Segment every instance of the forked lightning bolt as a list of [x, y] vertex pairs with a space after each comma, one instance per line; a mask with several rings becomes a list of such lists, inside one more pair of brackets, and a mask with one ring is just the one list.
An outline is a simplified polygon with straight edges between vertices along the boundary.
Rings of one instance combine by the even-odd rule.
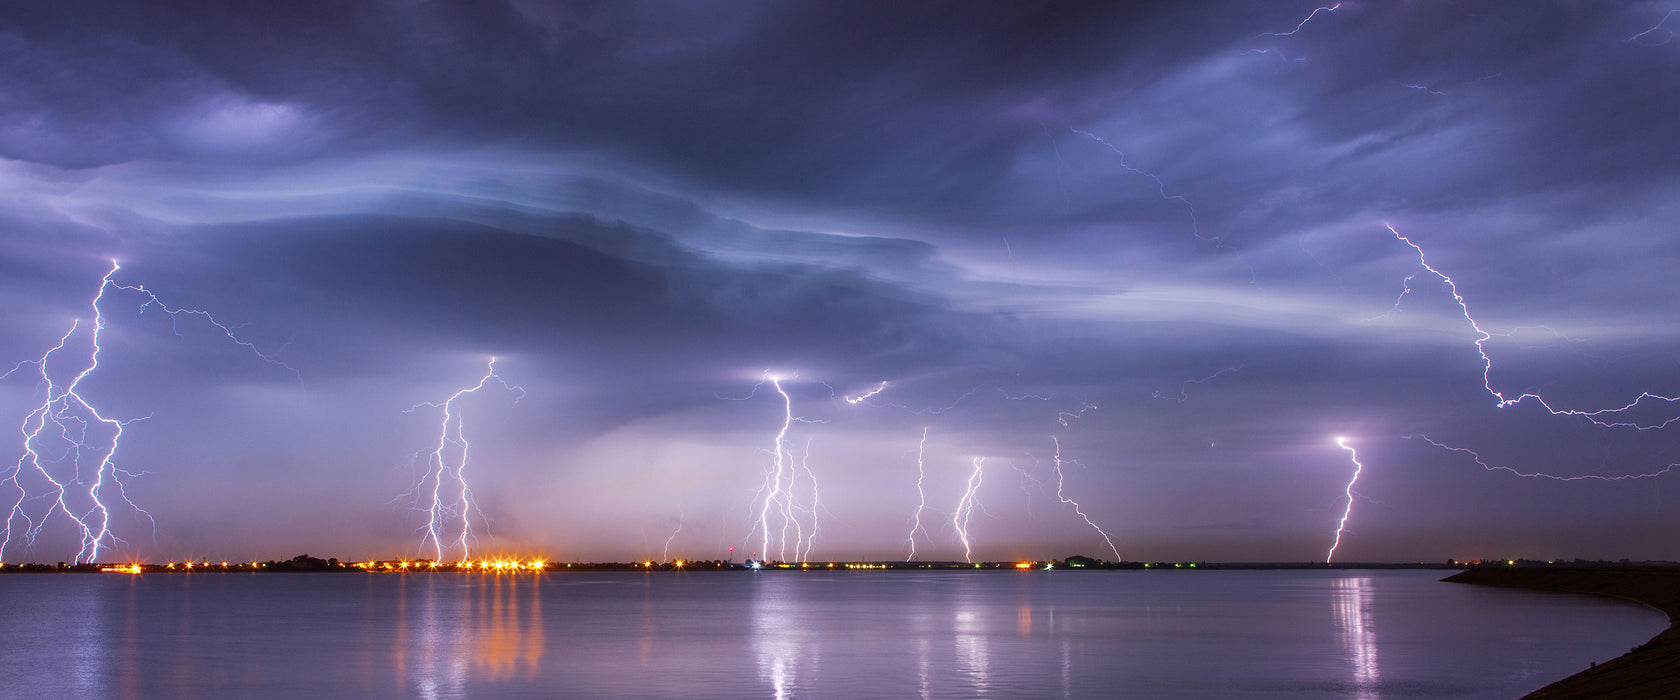
[[[1484, 345], [1494, 336], [1481, 327], [1471, 314], [1466, 300], [1459, 292], [1454, 280], [1431, 265], [1420, 246], [1390, 226], [1386, 227], [1396, 238], [1417, 253], [1419, 267], [1442, 280], [1476, 337], [1474, 344], [1483, 365], [1483, 389], [1496, 400], [1496, 406], [1503, 408], [1531, 400], [1551, 415], [1581, 418], [1596, 426], [1608, 428], [1631, 428], [1639, 431], [1660, 430], [1680, 420], [1680, 414], [1655, 422], [1621, 418], [1648, 401], [1674, 404], [1680, 401], [1679, 397], [1644, 391], [1623, 406], [1589, 411], [1557, 408], [1537, 393], [1524, 393], [1511, 398], [1494, 388], [1491, 381], [1492, 361]], [[1536, 472], [1523, 472], [1513, 468], [1489, 466], [1474, 450], [1442, 444], [1424, 436], [1417, 436], [1437, 447], [1470, 455], [1478, 464], [1491, 471], [1504, 471], [1520, 476], [1566, 481], [1585, 480], [1601, 480], [1612, 481], [1652, 477], [1667, 473], [1677, 465], [1670, 465], [1659, 471], [1618, 477], [1582, 476], [1562, 476]], [[1406, 284], [1394, 308], [1412, 291], [1409, 283], [1414, 277], [1408, 275]]]
[[[1463, 316], [1477, 336], [1474, 343], [1483, 365], [1484, 389], [1493, 397], [1501, 408], [1519, 404], [1530, 399], [1553, 415], [1579, 417], [1601, 427], [1627, 427], [1642, 430], [1660, 429], [1680, 420], [1680, 416], [1672, 417], [1657, 423], [1642, 423], [1632, 420], [1600, 419], [1605, 416], [1615, 416], [1631, 411], [1648, 399], [1672, 404], [1680, 401], [1680, 397], [1663, 395], [1645, 391], [1624, 406], [1588, 411], [1555, 408], [1543, 397], [1534, 393], [1525, 393], [1511, 398], [1491, 386], [1492, 361], [1484, 346], [1493, 336], [1482, 328], [1472, 316], [1453, 279], [1430, 265], [1421, 247], [1388, 225], [1387, 228], [1397, 239], [1417, 252], [1419, 266], [1444, 282]], [[1408, 285], [1401, 298], [1411, 291]]]
[[923, 530], [921, 516], [926, 507], [926, 496], [924, 488], [925, 476], [926, 476], [924, 459], [928, 428], [924, 427], [917, 454], [918, 476], [916, 482], [916, 486], [918, 493], [918, 504], [913, 516], [913, 524], [908, 536], [909, 552], [906, 561], [914, 561], [916, 553], [916, 544], [915, 537], [917, 532]]
[[984, 457], [973, 457], [973, 470], [969, 477], [965, 491], [952, 517], [952, 524], [965, 551], [965, 561], [972, 563], [972, 547], [968, 528], [974, 511], [977, 506], [977, 492], [983, 478]]
[[[753, 530], [759, 533], [761, 539], [760, 556], [768, 560], [773, 538], [777, 545], [777, 559], [785, 561], [791, 529], [795, 559], [802, 561], [809, 555], [817, 525], [818, 485], [805, 460], [797, 467], [793, 466], [791, 451], [788, 447], [788, 435], [795, 422], [816, 423], [793, 414], [791, 397], [781, 384], [782, 377], [767, 373], [747, 396], [728, 400], [744, 400], [752, 398], [767, 382], [782, 399], [783, 413], [781, 424], [771, 443], [772, 464], [759, 491], [763, 498]], [[808, 508], [798, 501], [794, 492], [797, 477], [802, 470], [811, 481], [812, 502]], [[801, 512], [809, 514], [811, 530], [808, 536], [800, 519]], [[808, 442], [806, 460], [810, 456]], [[779, 536], [773, 535], [773, 530], [779, 532]], [[773, 520], [780, 527], [773, 527]]]
[[1346, 523], [1351, 515], [1354, 500], [1353, 489], [1362, 471], [1363, 466], [1358, 459], [1357, 453], [1354, 448], [1346, 444], [1345, 438], [1337, 437], [1336, 442], [1340, 447], [1348, 452], [1350, 459], [1355, 467], [1353, 474], [1345, 489], [1347, 502], [1343, 513], [1338, 523], [1333, 542], [1326, 556], [1326, 564], [1331, 563], [1344, 533]]
[[[819, 521], [818, 514], [821, 505], [819, 485], [814, 473], [809, 466], [809, 460], [813, 438], [808, 437], [806, 446], [801, 456], [799, 470], [806, 475], [811, 484], [811, 502], [808, 511], [811, 526], [808, 534], [804, 534], [802, 528], [800, 531], [804, 545], [803, 552], [799, 548], [799, 544], [796, 540], [796, 559], [801, 562], [808, 561], [818, 530]], [[794, 480], [790, 478], [790, 487]]]
[[[181, 315], [197, 316], [222, 332], [228, 339], [273, 364], [292, 369], [260, 351], [204, 310], [171, 307], [142, 285], [123, 285], [111, 279], [121, 268], [114, 260], [90, 305], [94, 316], [89, 327], [76, 320], [67, 332], [39, 358], [19, 363], [0, 376], [1, 380], [32, 366], [44, 391], [44, 400], [27, 415], [21, 425], [22, 453], [13, 466], [4, 470], [0, 483], [17, 491], [0, 534], [0, 563], [15, 538], [31, 548], [47, 524], [60, 512], [80, 531], [81, 545], [74, 558], [75, 563], [94, 562], [104, 548], [126, 543], [112, 531], [110, 497], [114, 497], [157, 528], [151, 514], [128, 499], [123, 478], [138, 475], [115, 466], [114, 458], [127, 425], [137, 419], [120, 420], [103, 415], [81, 392], [83, 381], [98, 369], [101, 355], [100, 334], [107, 324], [101, 305], [109, 289], [135, 292], [145, 297], [138, 310], [142, 313], [155, 306], [177, 323]], [[76, 363], [73, 376], [66, 382], [55, 381], [53, 368], [84, 327], [88, 354]], [[31, 515], [28, 504], [33, 499], [47, 502], [46, 510]], [[41, 495], [31, 497], [31, 482], [40, 482]], [[90, 431], [108, 434], [108, 447], [104, 435], [96, 437]], [[59, 452], [46, 452], [52, 446], [63, 447]], [[91, 473], [84, 471], [84, 463], [92, 463]]]
[[[438, 441], [428, 458], [428, 470], [410, 493], [416, 497], [415, 508], [426, 512], [428, 517], [420, 544], [422, 552], [430, 545], [434, 554], [433, 560], [441, 562], [446, 552], [444, 536], [450, 537], [448, 550], [460, 549], [460, 561], [468, 561], [474, 536], [472, 523], [475, 507], [466, 473], [470, 446], [464, 435], [462, 414], [456, 402], [465, 396], [480, 391], [493, 380], [509, 391], [516, 393], [515, 403], [527, 394], [523, 388], [509, 384], [495, 372], [495, 357], [487, 363], [487, 372], [475, 385], [458, 391], [442, 402], [426, 402], [414, 405], [404, 412], [412, 412], [422, 407], [439, 408], [443, 412]], [[424, 491], [431, 485], [429, 503], [425, 503]], [[457, 518], [460, 522], [457, 530], [452, 525]]]

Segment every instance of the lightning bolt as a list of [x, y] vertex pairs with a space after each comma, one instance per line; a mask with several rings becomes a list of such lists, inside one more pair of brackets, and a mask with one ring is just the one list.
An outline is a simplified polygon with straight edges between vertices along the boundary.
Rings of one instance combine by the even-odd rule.
[[1226, 367], [1212, 374], [1198, 379], [1185, 380], [1181, 385], [1179, 394], [1176, 398], [1161, 391], [1156, 391], [1151, 394], [1153, 398], [1171, 401], [1182, 404], [1188, 400], [1187, 389], [1192, 384], [1202, 384], [1213, 380], [1223, 375], [1240, 371], [1241, 367]]
[[966, 489], [952, 517], [953, 526], [963, 546], [965, 553], [965, 561], [972, 563], [972, 548], [968, 530], [969, 524], [974, 510], [977, 505], [976, 495], [983, 478], [983, 471], [984, 457], [973, 457], [973, 470], [969, 477]]
[[1097, 404], [1088, 403], [1084, 403], [1080, 408], [1074, 411], [1062, 411], [1057, 414], [1057, 421], [1064, 427], [1070, 426], [1072, 421], [1082, 418], [1085, 413], [1098, 408]]
[[1399, 86], [1409, 89], [1421, 91], [1434, 96], [1446, 96], [1445, 92], [1423, 84], [1405, 84], [1403, 83]]
[[661, 562], [670, 562], [669, 554], [669, 550], [672, 543], [682, 531], [683, 523], [682, 515], [679, 512], [679, 517], [677, 523], [677, 527], [664, 543], [661, 558]]
[[877, 387], [856, 397], [845, 397], [844, 400], [849, 404], [855, 405], [881, 393], [888, 387], [888, 381], [881, 381]]
[[[774, 464], [771, 489], [766, 497], [760, 516], [759, 525], [762, 532], [761, 552], [768, 557], [770, 540], [769, 517], [770, 510], [782, 497], [781, 481], [784, 467], [786, 437], [792, 423], [791, 398], [780, 385], [779, 378], [771, 376], [767, 378], [784, 401], [784, 420], [773, 442]], [[784, 518], [782, 530], [782, 545], [785, 552], [787, 522], [792, 518], [784, 508]]]
[[1286, 32], [1266, 32], [1255, 36], [1267, 36], [1280, 37], [1291, 36], [1302, 30], [1309, 22], [1321, 12], [1333, 12], [1341, 7], [1341, 2], [1330, 6], [1322, 6], [1315, 9], [1304, 18], [1292, 29]]
[[[411, 413], [423, 407], [438, 408], [443, 414], [436, 446], [429, 456], [427, 472], [409, 493], [416, 496], [416, 510], [424, 510], [429, 515], [419, 547], [423, 551], [429, 543], [434, 551], [434, 561], [442, 561], [445, 553], [444, 532], [455, 518], [460, 520], [458, 535], [451, 535], [449, 549], [459, 548], [461, 563], [469, 560], [473, 536], [472, 512], [475, 508], [471, 489], [465, 475], [470, 445], [464, 434], [462, 415], [455, 402], [488, 386], [493, 380], [509, 391], [516, 393], [515, 404], [527, 394], [523, 388], [509, 384], [495, 372], [493, 356], [487, 363], [487, 372], [472, 386], [461, 389], [442, 402], [424, 402], [410, 407], [404, 413]], [[420, 502], [428, 482], [430, 487], [430, 505], [421, 507]], [[458, 459], [451, 460], [451, 452], [458, 452]], [[446, 482], [450, 492], [445, 491]]]
[[[781, 398], [784, 410], [781, 424], [772, 441], [772, 464], [759, 491], [764, 496], [753, 531], [761, 534], [761, 556], [768, 558], [772, 539], [772, 514], [779, 515], [778, 559], [785, 561], [789, 529], [793, 530], [794, 558], [799, 559], [809, 555], [811, 543], [798, 516], [801, 511], [810, 513], [812, 530], [810, 537], [814, 537], [817, 525], [816, 503], [819, 496], [814, 473], [803, 463], [797, 468], [792, 465], [790, 451], [787, 445], [789, 432], [794, 422], [819, 423], [824, 421], [810, 420], [793, 415], [791, 397], [781, 384], [782, 377], [767, 372], [764, 378], [747, 396], [728, 400], [745, 400], [753, 397], [764, 384], [768, 383]], [[798, 503], [794, 493], [795, 481], [801, 470], [812, 480], [812, 506], [808, 509]], [[806, 456], [808, 460], [809, 448], [808, 442]]]
[[[1427, 260], [1424, 252], [1417, 244], [1390, 225], [1384, 225], [1394, 236], [1417, 253], [1419, 266], [1444, 282], [1465, 319], [1477, 337], [1474, 343], [1483, 365], [1483, 387], [1496, 401], [1499, 408], [1515, 405], [1531, 399], [1553, 416], [1568, 416], [1582, 418], [1597, 426], [1611, 428], [1625, 427], [1643, 431], [1660, 429], [1680, 420], [1680, 415], [1655, 423], [1643, 423], [1629, 420], [1601, 419], [1630, 411], [1649, 400], [1672, 404], [1680, 401], [1680, 397], [1663, 395], [1645, 391], [1622, 407], [1585, 411], [1555, 408], [1539, 394], [1525, 393], [1512, 398], [1494, 388], [1491, 383], [1492, 361], [1485, 348], [1485, 343], [1495, 337], [1480, 326], [1472, 316], [1465, 299], [1459, 292], [1454, 280], [1431, 265]], [[1410, 290], [1409, 284], [1396, 302], [1396, 308]]]
[[1305, 63], [1306, 59], [1302, 58], [1292, 59], [1283, 54], [1280, 50], [1272, 49], [1248, 49], [1243, 52], [1243, 55], [1253, 54], [1272, 55], [1284, 62], [1285, 66], [1291, 66], [1297, 63]]
[[[819, 527], [818, 513], [820, 508], [820, 493], [819, 486], [814, 473], [808, 466], [808, 462], [811, 451], [811, 444], [814, 438], [808, 437], [805, 449], [801, 456], [800, 461], [799, 471], [804, 473], [811, 484], [811, 504], [808, 511], [811, 521], [810, 533], [802, 537], [804, 545], [803, 553], [800, 549], [799, 540], [795, 545], [796, 559], [801, 562], [808, 561]], [[790, 489], [792, 483], [790, 478]]]
[[[1492, 360], [1484, 345], [1495, 336], [1481, 327], [1470, 311], [1467, 301], [1452, 278], [1430, 264], [1424, 251], [1419, 245], [1387, 223], [1384, 227], [1398, 240], [1416, 252], [1418, 266], [1444, 282], [1462, 316], [1476, 336], [1473, 343], [1482, 362], [1483, 387], [1501, 409], [1531, 400], [1551, 415], [1581, 418], [1598, 427], [1611, 428], [1632, 428], [1639, 431], [1658, 430], [1680, 420], [1679, 415], [1654, 423], [1618, 418], [1649, 400], [1671, 404], [1676, 403], [1680, 398], [1644, 391], [1623, 406], [1589, 411], [1556, 408], [1538, 393], [1525, 393], [1511, 397], [1493, 387], [1491, 379]], [[1653, 472], [1613, 476], [1591, 475], [1564, 476], [1540, 472], [1524, 472], [1512, 467], [1488, 464], [1475, 450], [1440, 443], [1424, 435], [1412, 435], [1406, 437], [1420, 439], [1437, 448], [1468, 455], [1486, 471], [1503, 471], [1523, 478], [1541, 478], [1565, 482], [1591, 480], [1610, 482], [1644, 479], [1667, 474], [1680, 464], [1675, 463]], [[1353, 504], [1352, 490], [1363, 468], [1354, 449], [1346, 444], [1344, 438], [1337, 438], [1337, 444], [1348, 451], [1356, 469], [1346, 488], [1348, 502], [1337, 528], [1335, 540], [1326, 557], [1326, 563], [1330, 562], [1339, 543]], [[1398, 312], [1405, 298], [1414, 291], [1411, 285], [1418, 272], [1405, 277], [1402, 290], [1388, 313]]]
[[916, 483], [919, 501], [913, 516], [913, 525], [907, 538], [910, 548], [906, 561], [913, 561], [916, 554], [916, 548], [915, 535], [918, 530], [922, 530], [921, 515], [926, 506], [926, 496], [924, 488], [925, 476], [925, 446], [929, 429], [924, 427], [917, 455], [918, 477]]
[[[1644, 46], [1659, 46], [1669, 43], [1674, 37], [1674, 31], [1661, 28], [1667, 21], [1676, 14], [1680, 14], [1680, 10], [1670, 10], [1652, 27], [1623, 40], [1624, 43], [1637, 43]], [[1643, 40], [1643, 38], [1657, 31], [1665, 32], [1662, 41], [1648, 42]]]
[[[146, 297], [138, 309], [141, 314], [154, 306], [170, 316], [176, 334], [180, 336], [178, 322], [182, 314], [199, 318], [221, 331], [230, 341], [297, 375], [295, 370], [238, 337], [230, 327], [216, 320], [207, 310], [171, 307], [142, 285], [124, 285], [112, 279], [122, 267], [114, 260], [90, 304], [94, 319], [85, 334], [90, 351], [68, 383], [55, 382], [51, 368], [84, 326], [78, 318], [56, 344], [37, 359], [22, 361], [0, 376], [0, 381], [31, 366], [45, 392], [42, 403], [29, 412], [20, 426], [22, 453], [14, 465], [6, 469], [0, 483], [18, 490], [0, 534], [0, 563], [15, 537], [28, 549], [55, 515], [61, 513], [78, 529], [82, 541], [74, 559], [77, 564], [95, 562], [103, 548], [127, 544], [111, 529], [111, 506], [105, 499], [112, 496], [152, 524], [154, 537], [157, 523], [151, 514], [128, 498], [124, 478], [144, 475], [117, 468], [114, 459], [127, 425], [146, 417], [124, 420], [106, 417], [80, 391], [83, 381], [98, 369], [103, 350], [99, 336], [107, 325], [102, 305], [109, 290], [134, 292]], [[89, 432], [97, 423], [109, 432], [109, 447], [92, 445]], [[32, 498], [24, 477], [45, 481], [45, 494]], [[37, 499], [50, 502], [45, 512], [31, 516], [26, 502]], [[70, 464], [70, 474], [56, 478], [49, 466]], [[62, 452], [43, 454], [54, 439], [66, 445]], [[95, 465], [90, 474], [83, 474], [84, 457]], [[87, 506], [71, 505], [85, 493]]]
[[1638, 474], [1607, 476], [1586, 474], [1582, 475], [1563, 476], [1539, 472], [1524, 472], [1508, 466], [1488, 464], [1477, 451], [1466, 448], [1447, 445], [1436, 441], [1425, 435], [1407, 435], [1407, 439], [1419, 439], [1441, 449], [1470, 455], [1477, 464], [1488, 471], [1504, 471], [1516, 476], [1528, 478], [1540, 478], [1561, 481], [1583, 481], [1592, 480], [1610, 482], [1644, 479], [1663, 475], [1680, 466], [1680, 463], [1671, 464], [1658, 471]]
[[1220, 243], [1219, 236], [1207, 237], [1200, 234], [1199, 227], [1194, 205], [1184, 196], [1180, 194], [1171, 195], [1167, 193], [1164, 181], [1156, 174], [1135, 167], [1128, 163], [1126, 153], [1113, 144], [1092, 132], [1075, 129], [1071, 132], [1090, 138], [1108, 148], [1120, 157], [1120, 166], [1128, 171], [1152, 180], [1157, 186], [1158, 195], [1164, 200], [1176, 201], [1184, 205], [1187, 209], [1192, 226], [1192, 233], [1196, 239]]
[[1079, 503], [1065, 496], [1063, 490], [1065, 479], [1062, 467], [1063, 463], [1059, 441], [1057, 437], [1051, 436], [1056, 449], [1053, 455], [1054, 468], [1057, 476], [1057, 498], [1064, 504], [1071, 505], [1074, 511], [1084, 522], [1100, 534], [1113, 553], [1116, 561], [1122, 559], [1117, 548], [1108, 534], [1100, 527], [1093, 522], [1088, 515], [1084, 513]]
[[1340, 447], [1348, 452], [1355, 469], [1353, 474], [1345, 489], [1347, 504], [1336, 529], [1334, 541], [1327, 554], [1326, 559], [1327, 564], [1332, 562], [1336, 550], [1344, 533], [1345, 525], [1351, 514], [1354, 499], [1353, 494], [1353, 489], [1362, 471], [1363, 466], [1358, 459], [1357, 453], [1354, 448], [1346, 444], [1345, 438], [1337, 437], [1336, 442]]

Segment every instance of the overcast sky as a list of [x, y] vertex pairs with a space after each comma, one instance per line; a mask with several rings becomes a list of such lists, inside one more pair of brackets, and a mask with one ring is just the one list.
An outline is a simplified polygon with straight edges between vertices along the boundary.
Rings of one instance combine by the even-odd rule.
[[[471, 552], [614, 560], [804, 552], [813, 560], [908, 557], [923, 462], [917, 557], [960, 560], [964, 488], [978, 480], [966, 530], [974, 559], [1095, 555], [1144, 560], [1324, 560], [1347, 504], [1352, 446], [1363, 463], [1337, 561], [1503, 557], [1680, 558], [1680, 472], [1623, 480], [1545, 478], [1655, 475], [1680, 459], [1674, 432], [1655, 427], [1680, 414], [1679, 329], [1680, 5], [1639, 3], [1434, 2], [1065, 4], [1047, 3], [93, 3], [69, 1], [8, 6], [0, 19], [0, 366], [40, 358], [80, 323], [44, 371], [59, 392], [88, 366], [94, 298], [114, 258], [113, 284], [144, 286], [170, 306], [207, 310], [247, 347], [195, 315], [169, 316], [138, 291], [105, 287], [100, 365], [76, 385], [82, 404], [51, 406], [31, 460], [23, 442], [48, 395], [39, 364], [0, 380], [0, 416], [9, 426], [0, 509], [15, 502], [4, 561], [74, 559], [82, 536], [65, 510], [99, 526], [90, 488], [111, 506], [101, 559], [435, 556], [427, 533], [443, 410], [429, 406], [479, 382], [492, 355], [501, 379], [455, 402], [473, 496]], [[99, 466], [113, 432], [84, 412], [128, 422], [110, 469]], [[458, 532], [460, 516], [439, 511], [444, 533]]]

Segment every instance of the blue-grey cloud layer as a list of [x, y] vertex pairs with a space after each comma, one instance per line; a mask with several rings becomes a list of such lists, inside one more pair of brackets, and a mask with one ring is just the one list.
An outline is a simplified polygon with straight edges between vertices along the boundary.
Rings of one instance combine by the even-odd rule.
[[[742, 545], [780, 408], [773, 400], [736, 401], [767, 369], [787, 374], [811, 454], [825, 502], [817, 556], [901, 556], [914, 501], [916, 441], [929, 428], [929, 504], [948, 516], [974, 455], [989, 457], [976, 538], [980, 556], [1042, 556], [1107, 550], [1055, 495], [1051, 436], [1061, 440], [1068, 489], [1132, 558], [1306, 559], [1323, 556], [1351, 466], [1331, 438], [1346, 435], [1367, 464], [1342, 558], [1386, 559], [1489, 555], [1679, 557], [1666, 478], [1608, 484], [1515, 478], [1403, 436], [1423, 433], [1530, 472], [1623, 474], [1653, 471], [1680, 459], [1664, 432], [1599, 429], [1523, 406], [1498, 410], [1483, 388], [1473, 334], [1447, 291], [1384, 226], [1418, 241], [1491, 332], [1495, 386], [1589, 409], [1620, 405], [1644, 389], [1674, 394], [1675, 289], [1680, 42], [1662, 26], [1662, 4], [1345, 4], [1284, 37], [1315, 5], [840, 4], [826, 5], [392, 3], [246, 6], [68, 3], [12, 8], [0, 22], [0, 285], [7, 362], [39, 355], [83, 309], [111, 257], [123, 260], [122, 278], [244, 324], [240, 332], [299, 370], [296, 377], [113, 298], [108, 363], [88, 390], [137, 423], [120, 458], [151, 473], [131, 488], [159, 517], [159, 535], [133, 538], [142, 555], [280, 555], [298, 547], [378, 556], [413, 548], [413, 515], [389, 500], [413, 484], [409, 456], [435, 438], [430, 417], [402, 411], [475, 380], [488, 355], [529, 398], [486, 397], [471, 405], [476, 484], [493, 545], [580, 558], [652, 556], [681, 519], [689, 557]], [[33, 386], [0, 383], [5, 415], [23, 415]], [[947, 526], [922, 553], [958, 555]], [[862, 405], [837, 401], [886, 380], [889, 389]]]

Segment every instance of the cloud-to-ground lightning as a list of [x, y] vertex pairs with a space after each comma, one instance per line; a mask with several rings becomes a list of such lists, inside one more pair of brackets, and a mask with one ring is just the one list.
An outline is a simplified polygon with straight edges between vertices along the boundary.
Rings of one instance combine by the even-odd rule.
[[973, 469], [968, 479], [965, 490], [952, 517], [952, 524], [965, 551], [965, 561], [972, 563], [972, 545], [969, 535], [969, 525], [974, 511], [977, 506], [977, 492], [983, 478], [984, 457], [973, 457]]
[[670, 562], [670, 549], [671, 545], [682, 531], [683, 525], [683, 516], [679, 513], [676, 528], [667, 539], [664, 544], [660, 561], [663, 562]]
[[[144, 295], [139, 313], [156, 306], [177, 322], [181, 315], [197, 316], [219, 330], [231, 341], [271, 363], [296, 372], [278, 360], [263, 353], [205, 310], [171, 307], [142, 285], [123, 285], [112, 279], [122, 266], [113, 261], [90, 305], [94, 316], [89, 326], [76, 319], [56, 344], [39, 358], [21, 362], [0, 376], [2, 380], [32, 366], [45, 395], [42, 402], [27, 415], [21, 425], [22, 453], [0, 481], [18, 492], [0, 533], [0, 562], [15, 538], [30, 548], [55, 514], [61, 513], [80, 531], [81, 545], [74, 558], [75, 563], [95, 562], [102, 549], [126, 543], [112, 531], [112, 497], [157, 527], [152, 515], [129, 500], [123, 478], [140, 475], [118, 467], [114, 460], [127, 424], [144, 418], [121, 420], [105, 416], [81, 392], [83, 382], [98, 369], [101, 355], [100, 335], [107, 325], [102, 305], [109, 290], [121, 290]], [[73, 366], [77, 368], [68, 382], [55, 381], [53, 369], [61, 355], [73, 351], [68, 347], [83, 329], [88, 354]], [[30, 515], [28, 501], [46, 500], [46, 511]], [[29, 481], [41, 481], [42, 495], [31, 498]], [[95, 429], [108, 435], [108, 447], [102, 434], [98, 445], [93, 444]], [[55, 454], [46, 450], [54, 443], [63, 447]], [[84, 471], [84, 462], [93, 464], [91, 473]], [[14, 524], [21, 525], [21, 532], [14, 532]]]
[[[788, 435], [795, 422], [813, 423], [818, 422], [793, 415], [792, 398], [782, 385], [783, 377], [768, 372], [747, 396], [728, 400], [745, 400], [753, 397], [764, 384], [768, 383], [782, 400], [783, 414], [780, 426], [773, 438], [771, 446], [772, 464], [758, 493], [764, 497], [758, 508], [758, 515], [752, 531], [760, 533], [761, 544], [757, 556], [768, 561], [773, 541], [777, 546], [777, 559], [786, 561], [789, 529], [793, 531], [793, 547], [796, 560], [808, 557], [816, 530], [818, 487], [814, 474], [804, 461], [795, 467], [788, 444]], [[794, 489], [798, 475], [802, 470], [811, 481], [812, 504], [806, 507], [797, 499]], [[811, 527], [809, 536], [800, 517], [801, 512], [809, 514]], [[806, 460], [810, 456], [808, 442]]]
[[[1611, 428], [1630, 428], [1641, 431], [1662, 429], [1680, 420], [1680, 415], [1653, 422], [1617, 418], [1650, 401], [1672, 404], [1680, 402], [1680, 398], [1644, 391], [1623, 406], [1586, 411], [1556, 408], [1541, 395], [1531, 392], [1510, 396], [1495, 388], [1491, 378], [1493, 363], [1485, 344], [1495, 336], [1483, 328], [1470, 311], [1467, 300], [1460, 292], [1454, 279], [1432, 265], [1421, 246], [1389, 225], [1384, 225], [1393, 236], [1416, 253], [1418, 266], [1444, 283], [1460, 313], [1475, 335], [1473, 343], [1482, 362], [1483, 387], [1501, 409], [1531, 400], [1551, 415], [1581, 418], [1598, 427]], [[1643, 479], [1664, 475], [1675, 469], [1680, 463], [1670, 464], [1657, 471], [1613, 476], [1593, 475], [1559, 475], [1536, 471], [1525, 472], [1510, 466], [1490, 465], [1476, 450], [1444, 444], [1424, 435], [1410, 435], [1437, 448], [1469, 456], [1486, 471], [1501, 471], [1524, 478], [1539, 478], [1560, 481], [1598, 481], [1611, 482]], [[1337, 527], [1335, 539], [1326, 558], [1327, 564], [1332, 560], [1353, 506], [1352, 490], [1363, 468], [1353, 447], [1347, 445], [1344, 438], [1337, 438], [1337, 444], [1348, 451], [1356, 469], [1346, 488], [1347, 505]], [[1407, 296], [1415, 291], [1412, 283], [1420, 273], [1415, 272], [1404, 277], [1401, 291], [1387, 315], [1397, 312]]]
[[[415, 508], [427, 512], [427, 521], [419, 547], [423, 551], [430, 545], [434, 555], [433, 561], [441, 562], [446, 553], [445, 530], [451, 530], [448, 550], [459, 550], [462, 563], [470, 558], [471, 544], [475, 538], [472, 521], [475, 506], [466, 474], [470, 446], [465, 437], [462, 413], [456, 402], [465, 396], [478, 391], [494, 381], [515, 395], [515, 403], [527, 394], [523, 388], [508, 383], [495, 372], [495, 357], [487, 362], [487, 372], [472, 386], [461, 389], [442, 402], [424, 402], [411, 407], [405, 412], [412, 412], [422, 407], [440, 408], [443, 414], [436, 446], [429, 456], [427, 472], [410, 492], [416, 496]], [[429, 505], [423, 501], [427, 485], [431, 485]], [[458, 531], [451, 526], [457, 518], [459, 522]]]
[[1355, 468], [1354, 472], [1345, 489], [1347, 502], [1343, 513], [1338, 523], [1333, 542], [1327, 553], [1326, 560], [1327, 564], [1331, 563], [1344, 533], [1346, 523], [1350, 517], [1354, 500], [1353, 489], [1362, 472], [1363, 466], [1359, 460], [1356, 450], [1347, 444], [1344, 437], [1336, 437], [1336, 444], [1349, 453], [1349, 457]]
[[810, 530], [805, 534], [801, 528], [803, 551], [800, 550], [800, 543], [796, 542], [796, 559], [801, 562], [808, 561], [819, 527], [818, 513], [821, 507], [820, 488], [814, 472], [808, 467], [813, 438], [808, 437], [806, 446], [800, 458], [799, 468], [790, 479], [790, 492], [799, 472], [804, 472], [811, 485], [811, 501], [808, 509], [800, 508], [795, 504], [794, 507], [807, 512], [810, 518]]
[[1119, 552], [1108, 533], [1095, 523], [1091, 519], [1082, 509], [1081, 505], [1074, 500], [1064, 495], [1065, 476], [1062, 468], [1063, 464], [1059, 439], [1052, 435], [1055, 450], [1053, 457], [1054, 466], [1057, 476], [1057, 498], [1064, 504], [1072, 506], [1075, 513], [1089, 526], [1099, 534], [1110, 548], [1116, 560], [1122, 559]]
[[[1539, 394], [1525, 393], [1511, 397], [1494, 388], [1491, 381], [1492, 361], [1484, 345], [1495, 336], [1480, 326], [1469, 310], [1467, 301], [1460, 293], [1454, 280], [1430, 264], [1421, 247], [1389, 225], [1387, 229], [1400, 241], [1416, 252], [1419, 266], [1444, 282], [1463, 317], [1477, 336], [1474, 343], [1483, 365], [1483, 386], [1501, 408], [1520, 404], [1530, 399], [1552, 415], [1582, 418], [1600, 427], [1621, 428], [1632, 428], [1643, 431], [1660, 429], [1680, 420], [1680, 415], [1655, 423], [1643, 423], [1633, 420], [1618, 420], [1612, 417], [1632, 411], [1648, 400], [1674, 404], [1680, 401], [1680, 396], [1670, 396], [1644, 391], [1624, 406], [1587, 411], [1556, 408]], [[1408, 284], [1396, 304], [1411, 292], [1408, 276]]]
[[918, 504], [913, 515], [913, 523], [908, 535], [909, 551], [906, 561], [913, 561], [916, 555], [916, 532], [923, 530], [921, 516], [926, 507], [926, 496], [924, 486], [926, 473], [925, 468], [925, 448], [929, 429], [924, 427], [917, 454], [918, 475], [916, 482], [916, 487], [918, 494]]
[[1256, 36], [1268, 36], [1279, 37], [1292, 36], [1300, 31], [1315, 17], [1321, 12], [1333, 12], [1337, 10], [1341, 7], [1342, 3], [1336, 3], [1330, 6], [1322, 6], [1315, 9], [1304, 18], [1292, 29], [1286, 32], [1265, 32]]

